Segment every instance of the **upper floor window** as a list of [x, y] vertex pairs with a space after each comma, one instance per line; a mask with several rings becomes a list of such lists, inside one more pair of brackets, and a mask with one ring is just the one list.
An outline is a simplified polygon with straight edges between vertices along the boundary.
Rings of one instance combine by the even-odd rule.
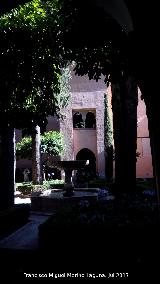
[[96, 120], [94, 112], [90, 111], [76, 111], [78, 112], [73, 112], [73, 128], [96, 128]]

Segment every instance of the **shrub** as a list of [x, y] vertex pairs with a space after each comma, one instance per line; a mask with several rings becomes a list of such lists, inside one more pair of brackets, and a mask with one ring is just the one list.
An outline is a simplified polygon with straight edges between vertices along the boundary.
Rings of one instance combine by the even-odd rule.
[[28, 185], [24, 184], [25, 185], [18, 186], [17, 189], [19, 191], [24, 195], [32, 194], [30, 193], [32, 192], [34, 187], [32, 185]]
[[48, 189], [57, 188], [63, 189], [64, 185], [64, 181], [63, 180], [59, 180], [58, 179], [54, 180], [44, 181], [42, 185], [33, 185], [30, 183], [21, 183], [17, 184], [16, 189], [16, 190], [20, 191], [23, 195], [27, 195], [32, 193], [35, 192], [41, 192]]
[[89, 181], [88, 186], [91, 187], [97, 187], [102, 188], [107, 187], [108, 184], [106, 179], [102, 178], [96, 178], [96, 179]]
[[[63, 153], [64, 146], [63, 142], [63, 138], [62, 134], [56, 131], [50, 131], [41, 135], [41, 154], [47, 153], [48, 155], [57, 156]], [[17, 143], [16, 147], [16, 151], [17, 159], [23, 158], [24, 159], [29, 158], [27, 159], [31, 159], [32, 155], [32, 138], [30, 137], [24, 137], [21, 141]]]

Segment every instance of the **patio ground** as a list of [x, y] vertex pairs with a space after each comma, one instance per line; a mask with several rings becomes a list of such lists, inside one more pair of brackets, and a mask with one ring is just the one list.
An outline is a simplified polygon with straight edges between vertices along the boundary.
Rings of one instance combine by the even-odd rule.
[[[114, 235], [109, 232], [105, 232], [105, 235], [101, 235], [96, 229], [96, 226], [92, 237], [88, 236], [86, 232], [82, 231], [80, 235], [77, 239], [74, 238], [75, 234], [74, 230], [70, 232], [71, 238], [69, 244], [65, 243], [65, 234], [62, 236], [60, 231], [60, 241], [56, 242], [53, 239], [53, 244], [52, 248], [45, 250], [39, 249], [38, 244], [38, 226], [47, 220], [50, 214], [42, 212], [31, 212], [30, 218], [30, 222], [6, 238], [0, 241], [1, 264], [0, 271], [2, 277], [18, 280], [19, 278], [23, 282], [26, 278], [25, 273], [32, 274], [32, 279], [36, 274], [59, 273], [90, 273], [94, 274], [99, 273], [103, 273], [107, 275], [110, 273], [117, 273], [121, 272], [125, 273], [129, 273], [129, 279], [137, 280], [151, 279], [153, 281], [159, 277], [158, 266], [159, 262], [157, 258], [160, 252], [159, 243], [159, 231], [157, 228], [152, 232], [148, 230], [144, 231], [135, 231], [134, 232], [125, 231], [121, 234]], [[53, 278], [49, 278], [48, 280], [53, 280]]]

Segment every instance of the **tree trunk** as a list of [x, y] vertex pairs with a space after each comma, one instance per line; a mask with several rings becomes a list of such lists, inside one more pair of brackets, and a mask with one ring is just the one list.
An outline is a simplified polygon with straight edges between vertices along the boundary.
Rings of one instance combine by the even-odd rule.
[[15, 128], [14, 130], [13, 138], [14, 144], [14, 193], [16, 190], [16, 141], [15, 132]]
[[136, 185], [136, 160], [137, 138], [137, 114], [138, 94], [138, 90], [136, 81], [130, 76], [122, 77], [120, 83], [116, 85], [112, 85], [112, 93], [113, 115], [114, 134], [115, 154], [115, 183], [117, 187], [120, 191], [127, 192], [134, 192]]
[[113, 120], [114, 137], [115, 157], [115, 183], [117, 187], [120, 187], [120, 188], [117, 189], [120, 190], [122, 182], [123, 184], [125, 177], [125, 176], [124, 172], [122, 168], [123, 159], [123, 155], [125, 155], [123, 147], [123, 141], [122, 139], [124, 138], [123, 127], [124, 129], [122, 118], [122, 108], [121, 104], [122, 104], [121, 100], [120, 91], [120, 85], [118, 84], [112, 84], [112, 100]]
[[14, 149], [15, 149], [14, 129], [10, 127], [7, 126], [9, 125], [3, 125], [4, 129], [1, 129], [0, 142], [0, 209], [8, 208], [14, 205], [14, 187], [15, 183], [14, 176], [14, 163], [15, 153]]
[[41, 161], [40, 144], [40, 128], [37, 124], [32, 130], [32, 180], [33, 184], [40, 184], [42, 183], [41, 170]]
[[105, 152], [105, 175], [108, 182], [111, 182], [113, 179], [113, 146], [109, 146], [111, 147], [106, 147]]

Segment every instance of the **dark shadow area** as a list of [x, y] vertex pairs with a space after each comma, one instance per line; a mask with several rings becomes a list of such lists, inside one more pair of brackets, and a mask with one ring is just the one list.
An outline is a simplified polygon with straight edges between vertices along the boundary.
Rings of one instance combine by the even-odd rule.
[[83, 117], [82, 119], [82, 114], [80, 112], [76, 112], [73, 116], [73, 128], [83, 128], [84, 126]]
[[[59, 232], [59, 236], [58, 240], [52, 239], [53, 246], [48, 248], [36, 251], [7, 250], [3, 249], [0, 250], [3, 263], [1, 261], [1, 277], [9, 278], [24, 281], [25, 279], [24, 273], [38, 273], [42, 274], [55, 273], [62, 273], [66, 272], [71, 273], [103, 273], [107, 275], [114, 272], [124, 272], [129, 273], [129, 280], [156, 280], [159, 273], [157, 257], [160, 251], [159, 246], [159, 232], [156, 227], [154, 228], [149, 227], [142, 230], [122, 230], [118, 233], [110, 230], [99, 230], [99, 227], [96, 227], [92, 230], [81, 230], [80, 235], [75, 237], [75, 231], [73, 227], [66, 238], [63, 230]], [[46, 280], [55, 280], [51, 278]]]
[[85, 124], [85, 128], [96, 128], [96, 121], [94, 113], [90, 112], [89, 111], [86, 115]]
[[26, 204], [21, 204], [17, 205], [14, 205], [14, 206], [7, 209], [1, 210], [0, 211], [0, 239], [1, 239], [9, 235], [27, 223], [29, 219], [30, 211], [30, 205]]
[[150, 277], [154, 279], [158, 272], [158, 263], [155, 256], [159, 254], [160, 250], [159, 245], [159, 221], [155, 198], [146, 198], [134, 196], [128, 197], [123, 196], [107, 202], [103, 201], [99, 203], [75, 207], [57, 214], [51, 217], [43, 224], [39, 226], [39, 241], [42, 255], [46, 254], [45, 260], [49, 254], [53, 253], [59, 272], [63, 266], [63, 270], [76, 272], [77, 271], [100, 273], [117, 272], [124, 271], [129, 273], [131, 279], [136, 279], [139, 277], [146, 279]]
[[[160, 236], [159, 225], [159, 217], [155, 195], [148, 192], [143, 193], [145, 186], [144, 182], [139, 179], [138, 190], [140, 192], [133, 195], [119, 195], [113, 200], [100, 199], [98, 203], [97, 202], [88, 204], [82, 201], [80, 205], [67, 206], [53, 215], [45, 222], [39, 226], [39, 249], [33, 250], [29, 249], [23, 250], [0, 249], [1, 257], [2, 258], [0, 271], [2, 276], [18, 280], [19, 278], [22, 282], [27, 279], [24, 273], [33, 274], [47, 275], [47, 280], [54, 280], [54, 278], [48, 278], [49, 273], [53, 274], [62, 273], [90, 273], [94, 274], [103, 273], [108, 277], [109, 273], [129, 273], [128, 280], [152, 280], [152, 284], [159, 274], [159, 263], [157, 258], [160, 252], [159, 241]], [[105, 279], [108, 281], [114, 279]], [[113, 280], [121, 280], [118, 278]]]
[[84, 148], [82, 149], [78, 152], [76, 156], [76, 160], [88, 160], [89, 162], [85, 167], [85, 173], [87, 177], [87, 173], [91, 175], [90, 176], [91, 178], [95, 177], [96, 173], [96, 158], [94, 154], [91, 150], [87, 148]]

